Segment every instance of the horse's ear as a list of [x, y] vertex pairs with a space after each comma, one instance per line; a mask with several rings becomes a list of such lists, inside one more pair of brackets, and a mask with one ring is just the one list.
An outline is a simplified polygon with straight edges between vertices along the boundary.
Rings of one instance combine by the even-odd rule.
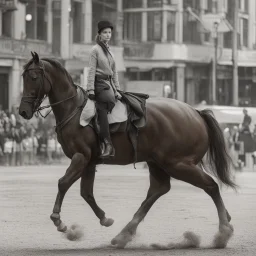
[[35, 57], [33, 52], [31, 50], [31, 54], [34, 60], [34, 56]]
[[39, 62], [39, 56], [35, 51], [34, 53], [34, 57], [33, 58], [35, 63], [38, 64]]

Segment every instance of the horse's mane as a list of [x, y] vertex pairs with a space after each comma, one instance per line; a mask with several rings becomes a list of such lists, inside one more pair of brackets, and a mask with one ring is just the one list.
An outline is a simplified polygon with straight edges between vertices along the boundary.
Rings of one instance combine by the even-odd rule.
[[42, 58], [41, 60], [47, 61], [48, 62], [54, 66], [56, 68], [60, 70], [65, 74], [72, 85], [74, 84], [73, 81], [72, 77], [71, 76], [63, 66], [57, 59], [51, 58]]
[[[44, 58], [40, 59], [50, 63], [51, 64], [56, 68], [63, 72], [67, 77], [69, 81], [72, 85], [74, 84], [73, 81], [72, 77], [70, 75], [60, 62], [56, 59], [52, 58]], [[28, 63], [26, 63], [23, 67], [24, 70], [28, 69], [28, 68], [33, 62], [34, 61], [33, 58], [29, 60]]]

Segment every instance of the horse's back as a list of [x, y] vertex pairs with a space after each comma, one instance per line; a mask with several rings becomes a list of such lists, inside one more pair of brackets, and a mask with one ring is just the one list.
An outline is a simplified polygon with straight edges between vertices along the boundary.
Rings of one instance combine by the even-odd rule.
[[193, 126], [194, 122], [197, 127], [200, 122], [204, 127], [205, 125], [203, 121], [203, 120], [198, 112], [191, 106], [183, 102], [174, 99], [164, 98], [152, 98], [154, 99], [149, 99], [147, 102], [147, 108], [149, 112], [151, 115], [162, 116], [168, 119], [169, 119], [169, 117], [171, 122], [175, 122], [179, 121], [181, 125], [182, 124], [189, 124]]
[[[194, 149], [198, 148], [198, 150], [204, 152], [208, 142], [208, 136], [206, 124], [198, 112], [194, 108], [187, 104], [173, 99], [159, 98], [147, 100], [147, 124], [145, 128], [145, 137], [150, 138], [149, 140], [152, 148], [158, 148], [164, 151], [165, 149], [176, 155], [180, 155], [189, 154], [195, 152]], [[184, 153], [185, 151], [189, 153]]]

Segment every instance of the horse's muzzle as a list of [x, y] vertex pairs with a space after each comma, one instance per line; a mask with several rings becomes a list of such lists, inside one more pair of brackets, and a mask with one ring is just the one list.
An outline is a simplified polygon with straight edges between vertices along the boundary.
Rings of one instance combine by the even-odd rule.
[[33, 116], [33, 111], [28, 108], [27, 108], [24, 106], [20, 106], [19, 109], [19, 115], [23, 117], [23, 118], [28, 120], [32, 118]]
[[28, 115], [27, 115], [26, 111], [19, 111], [19, 114], [25, 119], [29, 119]]

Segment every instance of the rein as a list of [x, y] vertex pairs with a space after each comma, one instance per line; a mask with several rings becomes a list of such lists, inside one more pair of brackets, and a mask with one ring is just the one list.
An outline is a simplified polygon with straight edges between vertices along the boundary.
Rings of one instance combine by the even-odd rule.
[[[86, 101], [86, 96], [85, 98], [86, 93], [84, 89], [80, 86], [76, 84], [73, 84], [76, 88], [76, 94], [63, 100], [44, 106], [40, 106], [44, 100], [45, 100], [48, 95], [46, 94], [41, 100], [40, 98], [40, 94], [43, 89], [44, 83], [44, 78], [46, 78], [50, 85], [52, 90], [52, 84], [48, 78], [45, 73], [45, 70], [43, 62], [40, 63], [42, 63], [42, 67], [34, 68], [29, 68], [25, 69], [22, 75], [23, 77], [26, 72], [33, 70], [39, 71], [43, 74], [40, 76], [40, 80], [39, 89], [37, 96], [23, 96], [21, 100], [21, 101], [26, 102], [33, 105], [33, 112], [37, 114], [34, 115], [39, 116], [39, 113], [41, 117], [45, 118], [51, 113], [52, 109], [46, 114], [44, 115], [40, 112], [44, 109], [51, 108], [71, 99], [77, 96], [78, 95], [78, 91], [77, 89], [79, 89], [83, 92], [84, 96], [84, 100], [82, 105], [75, 108], [75, 110], [63, 120], [57, 123], [56, 122], [55, 131], [58, 132], [75, 116], [84, 105]], [[36, 77], [32, 77], [32, 80], [36, 81], [37, 77]]]

